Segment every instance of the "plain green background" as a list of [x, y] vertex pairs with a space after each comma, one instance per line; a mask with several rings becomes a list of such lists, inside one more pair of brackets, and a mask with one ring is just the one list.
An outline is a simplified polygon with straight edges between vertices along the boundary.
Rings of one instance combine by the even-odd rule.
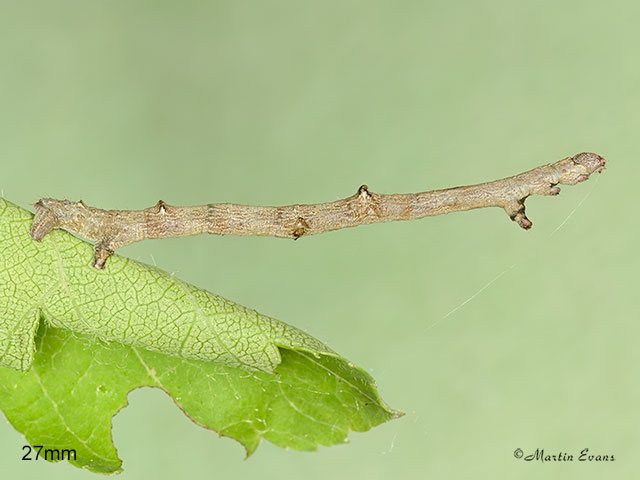
[[[177, 2], [1, 1], [0, 5], [0, 187], [5, 198], [27, 207], [43, 195], [78, 200], [104, 208], [145, 208], [160, 199], [178, 205], [225, 202], [273, 205], [330, 201], [353, 194], [362, 182], [376, 192], [411, 192], [498, 179], [587, 149], [611, 160], [605, 173], [579, 186], [564, 188], [559, 198], [535, 197], [526, 202], [535, 228], [523, 232], [496, 208], [416, 221], [373, 225], [292, 241], [268, 238], [208, 237], [147, 241], [119, 252], [176, 273], [180, 278], [307, 330], [374, 375], [385, 400], [407, 416], [364, 433], [351, 434], [351, 443], [310, 453], [283, 451], [265, 442], [247, 462], [240, 445], [193, 425], [163, 392], [144, 388], [129, 394], [130, 405], [114, 418], [113, 436], [126, 470], [120, 478], [549, 478], [633, 478], [640, 474], [639, 446], [638, 237], [637, 184], [640, 172], [640, 35], [638, 2], [594, 1], [329, 1]], [[0, 422], [0, 462], [3, 478], [86, 478], [92, 475], [64, 464], [20, 461], [25, 440], [7, 422]], [[615, 455], [615, 463], [537, 463], [514, 459], [513, 450], [579, 453], [585, 446], [595, 453]]]

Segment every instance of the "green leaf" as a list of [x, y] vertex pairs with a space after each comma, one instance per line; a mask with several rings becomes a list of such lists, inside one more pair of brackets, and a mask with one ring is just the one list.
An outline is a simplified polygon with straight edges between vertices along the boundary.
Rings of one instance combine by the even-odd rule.
[[77, 457], [69, 462], [100, 473], [119, 472], [121, 464], [111, 440], [111, 417], [127, 404], [126, 394], [136, 387], [151, 386], [165, 390], [185, 413], [198, 424], [240, 441], [250, 455], [263, 438], [283, 447], [302, 450], [345, 442], [349, 430], [362, 431], [401, 415], [383, 404], [372, 378], [305, 332], [182, 282], [160, 270], [114, 255], [103, 272], [91, 267], [92, 246], [62, 231], [53, 231], [39, 245], [28, 236], [32, 214], [0, 198], [0, 365], [0, 407], [17, 430], [24, 433], [29, 443], [49, 449], [74, 449]]

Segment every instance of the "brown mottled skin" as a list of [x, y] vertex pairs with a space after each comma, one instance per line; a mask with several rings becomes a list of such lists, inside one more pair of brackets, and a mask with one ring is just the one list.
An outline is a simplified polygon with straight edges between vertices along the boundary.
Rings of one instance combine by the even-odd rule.
[[87, 206], [82, 202], [44, 198], [35, 203], [35, 215], [30, 234], [38, 242], [53, 228], [61, 228], [95, 241], [94, 267], [103, 269], [107, 259], [119, 247], [148, 238], [163, 238], [204, 234], [272, 236], [297, 239], [301, 237], [358, 225], [398, 220], [407, 220], [484, 207], [501, 207], [523, 229], [531, 229], [532, 223], [525, 215], [524, 200], [531, 195], [557, 195], [560, 191], [559, 184], [572, 185], [587, 180], [592, 173], [603, 171], [607, 160], [594, 153], [580, 153], [574, 156], [508, 178], [480, 184], [412, 194], [374, 194], [363, 184], [353, 196], [330, 203], [270, 207], [229, 204], [214, 204], [186, 207], [171, 206], [160, 200], [155, 206], [137, 211], [105, 210]]

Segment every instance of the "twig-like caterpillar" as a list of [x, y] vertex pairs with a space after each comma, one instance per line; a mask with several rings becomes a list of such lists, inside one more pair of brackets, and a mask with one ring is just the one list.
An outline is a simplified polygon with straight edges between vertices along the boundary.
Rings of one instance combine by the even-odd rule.
[[607, 161], [595, 153], [580, 153], [574, 156], [508, 178], [480, 184], [412, 194], [377, 194], [370, 192], [366, 185], [362, 185], [354, 196], [330, 203], [273, 207], [220, 204], [184, 207], [171, 206], [160, 200], [155, 206], [142, 210], [104, 210], [87, 206], [82, 202], [44, 198], [35, 203], [36, 214], [30, 234], [38, 242], [54, 228], [61, 228], [95, 241], [93, 265], [102, 270], [108, 258], [117, 248], [148, 238], [164, 238], [205, 234], [270, 236], [295, 239], [324, 232], [371, 223], [416, 219], [459, 211], [488, 207], [500, 207], [523, 229], [531, 229], [532, 223], [525, 214], [524, 200], [531, 195], [558, 195], [560, 191], [558, 184], [574, 184], [587, 180], [592, 173], [602, 171]]

